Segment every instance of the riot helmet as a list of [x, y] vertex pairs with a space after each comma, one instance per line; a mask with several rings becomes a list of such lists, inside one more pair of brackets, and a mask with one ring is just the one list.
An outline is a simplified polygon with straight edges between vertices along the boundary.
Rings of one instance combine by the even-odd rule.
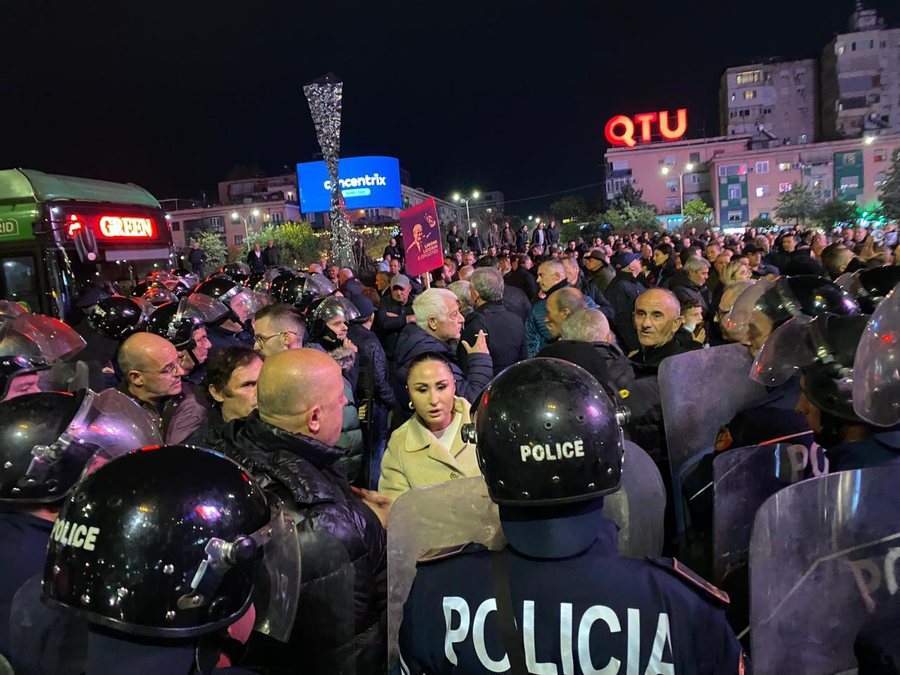
[[194, 351], [197, 345], [194, 335], [195, 331], [207, 325], [214, 325], [227, 311], [223, 304], [203, 295], [193, 295], [175, 302], [168, 303], [157, 308], [150, 317], [147, 324], [147, 331], [163, 337], [170, 342], [180, 351], [186, 351], [197, 366], [206, 360], [198, 358]]
[[48, 392], [23, 395], [0, 403], [0, 503], [52, 503], [62, 500], [76, 482], [89, 459], [100, 450], [112, 456], [149, 444], [160, 443], [161, 439], [151, 416], [129, 397], [113, 389], [97, 393], [84, 389], [76, 393]]
[[145, 447], [88, 470], [62, 508], [51, 535], [42, 586], [44, 602], [97, 624], [131, 635], [161, 638], [192, 638], [222, 629], [243, 616], [252, 601], [257, 614], [257, 629], [284, 641], [290, 635], [299, 594], [300, 560], [296, 528], [279, 506], [240, 465], [218, 453], [192, 446]]
[[584, 369], [566, 361], [550, 358], [533, 358], [510, 366], [494, 378], [477, 401], [472, 423], [463, 430], [464, 441], [475, 442], [480, 466], [492, 500], [498, 504], [524, 507], [569, 504], [596, 499], [619, 489], [623, 469], [624, 441], [616, 409], [598, 381]]
[[[346, 336], [346, 332], [350, 322], [359, 317], [359, 312], [354, 303], [345, 297], [333, 295], [320, 300], [312, 312], [312, 318], [309, 331], [310, 339], [321, 344], [330, 350], [341, 346]], [[332, 324], [337, 317], [344, 326], [336, 332]]]
[[868, 322], [859, 342], [853, 364], [853, 403], [855, 414], [875, 426], [889, 427], [900, 423], [900, 293], [898, 285], [877, 307]]
[[315, 300], [334, 294], [336, 289], [333, 283], [321, 273], [314, 273], [301, 277], [286, 281], [281, 290], [281, 301], [293, 305], [305, 315]]
[[134, 333], [142, 330], [147, 319], [144, 306], [134, 299], [123, 296], [112, 296], [99, 301], [89, 313], [87, 317], [87, 321], [91, 328], [110, 340], [122, 341]]
[[44, 315], [27, 313], [13, 318], [0, 317], [0, 356], [23, 356], [29, 358], [42, 359], [50, 364], [73, 357], [85, 347], [86, 342], [72, 327], [57, 319]]
[[761, 280], [743, 292], [736, 300], [725, 321], [725, 327], [730, 335], [738, 337], [750, 350], [755, 357], [765, 341], [773, 331], [793, 317], [803, 316], [814, 317], [827, 313], [842, 315], [859, 314], [859, 305], [851, 295], [825, 278], [812, 275], [799, 275], [791, 277], [781, 277], [777, 281]]
[[882, 266], [874, 268], [858, 270], [852, 273], [845, 273], [834, 282], [856, 298], [863, 312], [869, 314], [873, 313], [877, 307], [900, 281], [900, 266]]
[[249, 330], [256, 311], [269, 304], [269, 296], [251, 290], [236, 282], [229, 276], [217, 275], [199, 284], [191, 297], [198, 295], [206, 296], [221, 303], [227, 310], [215, 323], [220, 324], [229, 319]]
[[291, 280], [297, 277], [292, 271], [286, 268], [281, 268], [278, 272], [272, 279], [269, 286], [269, 292], [277, 302], [283, 302], [282, 297], [284, 286]]
[[159, 306], [166, 303], [176, 301], [178, 296], [172, 290], [160, 285], [152, 285], [139, 297], [148, 302], [155, 307]]
[[[0, 401], [6, 400], [10, 396], [14, 397], [25, 394], [36, 393], [39, 389], [33, 382], [27, 383], [21, 380], [12, 394], [10, 390], [15, 379], [20, 376], [36, 373], [47, 370], [51, 367], [49, 363], [41, 358], [8, 355], [0, 357]], [[23, 384], [27, 385], [27, 389], [23, 389]]]

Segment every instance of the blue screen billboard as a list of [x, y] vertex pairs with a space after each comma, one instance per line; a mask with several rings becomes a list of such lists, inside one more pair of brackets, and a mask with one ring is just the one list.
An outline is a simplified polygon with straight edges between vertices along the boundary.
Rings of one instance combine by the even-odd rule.
[[[401, 207], [401, 190], [399, 162], [396, 158], [376, 156], [340, 158], [338, 167], [339, 181], [347, 210], [379, 207], [396, 208]], [[326, 212], [330, 210], [330, 197], [331, 183], [325, 161], [298, 163], [297, 168], [301, 208], [304, 213]]]

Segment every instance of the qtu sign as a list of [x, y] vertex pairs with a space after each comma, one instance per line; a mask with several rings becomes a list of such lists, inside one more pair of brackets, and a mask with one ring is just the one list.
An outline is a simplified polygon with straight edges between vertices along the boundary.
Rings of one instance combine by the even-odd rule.
[[687, 109], [678, 109], [675, 113], [675, 121], [673, 127], [669, 111], [665, 111], [635, 114], [633, 118], [623, 115], [618, 115], [610, 119], [605, 125], [605, 138], [613, 146], [635, 147], [638, 142], [647, 143], [651, 142], [654, 128], [658, 129], [659, 135], [666, 141], [676, 141], [683, 138], [687, 130]]

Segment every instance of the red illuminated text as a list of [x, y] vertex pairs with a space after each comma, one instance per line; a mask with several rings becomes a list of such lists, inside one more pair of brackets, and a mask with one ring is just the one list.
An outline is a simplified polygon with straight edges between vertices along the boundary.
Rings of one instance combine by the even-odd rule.
[[687, 109], [678, 109], [675, 113], [675, 128], [672, 127], [669, 112], [665, 111], [636, 114], [633, 119], [624, 115], [618, 115], [610, 119], [605, 126], [605, 138], [611, 145], [618, 146], [634, 147], [637, 143], [637, 138], [646, 143], [652, 141], [652, 130], [655, 123], [663, 139], [669, 141], [679, 140], [684, 136], [687, 130]]
[[126, 217], [104, 216], [100, 218], [99, 225], [100, 230], [103, 236], [107, 238], [153, 238], [155, 235], [155, 229], [152, 219], [139, 217]]

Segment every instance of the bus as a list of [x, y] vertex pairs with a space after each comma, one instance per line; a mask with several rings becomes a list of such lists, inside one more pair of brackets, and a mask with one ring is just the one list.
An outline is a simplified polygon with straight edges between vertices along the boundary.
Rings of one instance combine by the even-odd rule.
[[136, 185], [49, 174], [34, 169], [0, 169], [0, 297], [22, 303], [33, 311], [66, 320], [82, 290], [94, 285], [125, 292], [150, 271], [170, 269], [174, 260], [170, 228], [159, 202], [147, 191]]

